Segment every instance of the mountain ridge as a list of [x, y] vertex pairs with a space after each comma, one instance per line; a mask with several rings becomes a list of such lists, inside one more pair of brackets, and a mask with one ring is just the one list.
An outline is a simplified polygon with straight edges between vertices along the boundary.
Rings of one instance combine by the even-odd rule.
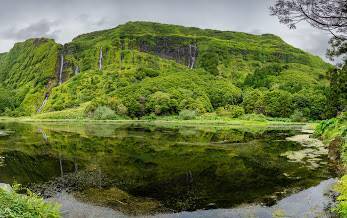
[[[78, 107], [87, 102], [97, 106], [107, 103], [101, 102], [92, 102], [97, 98], [116, 98], [118, 102], [113, 108], [116, 112], [118, 107], [127, 108], [126, 116], [137, 117], [152, 113], [160, 115], [176, 114], [185, 109], [196, 110], [202, 113], [215, 111], [219, 107], [242, 104], [242, 95], [246, 89], [264, 87], [270, 91], [281, 90], [294, 94], [306, 89], [319, 90], [326, 85], [325, 72], [332, 66], [318, 57], [296, 48], [283, 41], [280, 37], [271, 34], [255, 35], [237, 32], [212, 30], [149, 22], [129, 22], [111, 29], [83, 34], [74, 38], [71, 42], [61, 45], [51, 39], [39, 38], [30, 39], [16, 44], [8, 53], [0, 54], [0, 84], [15, 89], [16, 105], [13, 109], [19, 115], [28, 115], [36, 113], [42, 106], [42, 102], [48, 102], [43, 109], [44, 112], [55, 111]], [[181, 84], [170, 87], [165, 80], [170, 81], [180, 78], [188, 84], [188, 78], [193, 78], [198, 75], [193, 86], [197, 86], [196, 90]], [[157, 90], [152, 89], [145, 84], [157, 81]], [[218, 83], [214, 94], [208, 88], [212, 84]], [[137, 95], [132, 96], [121, 94], [124, 89]], [[260, 78], [261, 87], [253, 77]], [[164, 102], [168, 104], [163, 108], [159, 105]], [[140, 89], [142, 93], [131, 89]], [[142, 103], [138, 98], [146, 99]], [[149, 103], [150, 99], [157, 102]], [[107, 84], [108, 88], [101, 86]]]

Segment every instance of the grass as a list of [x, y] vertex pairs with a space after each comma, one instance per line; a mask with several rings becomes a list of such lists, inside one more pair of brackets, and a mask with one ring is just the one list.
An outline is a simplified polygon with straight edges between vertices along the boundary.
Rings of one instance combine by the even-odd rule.
[[215, 112], [199, 114], [193, 111], [189, 111], [189, 116], [176, 115], [158, 116], [154, 114], [137, 119], [132, 119], [126, 116], [115, 116], [110, 119], [99, 119], [92, 117], [86, 116], [85, 111], [89, 103], [86, 103], [81, 106], [76, 108], [68, 109], [61, 111], [47, 112], [25, 117], [0, 117], [0, 121], [36, 122], [85, 122], [108, 123], [122, 123], [127, 122], [150, 123], [175, 123], [193, 125], [211, 124], [234, 125], [275, 125], [273, 124], [282, 125], [302, 125], [308, 123], [316, 124], [315, 120], [311, 122], [296, 122], [288, 118], [278, 118], [268, 117], [261, 114], [245, 114], [237, 118], [229, 116], [220, 115]]
[[292, 122], [277, 120], [249, 120], [237, 118], [225, 118], [217, 116], [212, 113], [199, 116], [194, 119], [190, 120], [184, 120], [178, 119], [178, 116], [172, 116], [160, 117], [156, 119], [152, 120], [133, 120], [129, 119], [113, 120], [98, 120], [86, 118], [80, 119], [60, 119], [56, 117], [46, 116], [21, 117], [17, 118], [7, 117], [0, 117], [0, 121], [7, 122], [19, 122], [42, 123], [81, 123], [104, 124], [114, 124], [135, 123], [147, 125], [164, 126], [170, 127], [183, 126], [208, 126], [212, 127], [229, 126], [233, 125], [233, 128], [255, 127], [268, 128], [299, 127], [305, 126], [308, 128], [313, 128], [318, 123], [308, 123]]

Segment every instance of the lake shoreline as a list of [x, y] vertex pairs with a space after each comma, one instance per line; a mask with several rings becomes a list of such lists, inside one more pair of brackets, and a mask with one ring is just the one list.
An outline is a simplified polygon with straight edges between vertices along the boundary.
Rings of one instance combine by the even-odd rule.
[[293, 127], [302, 127], [306, 129], [313, 130], [318, 123], [319, 122], [293, 122], [275, 121], [265, 120], [267, 121], [249, 120], [236, 119], [228, 120], [215, 120], [203, 119], [181, 120], [177, 119], [171, 120], [162, 119], [150, 120], [136, 120], [132, 119], [116, 120], [105, 120], [83, 119], [39, 119], [28, 117], [21, 117], [17, 118], [11, 117], [0, 117], [0, 121], [5, 122], [12, 122], [35, 123], [81, 123], [106, 124], [122, 124], [126, 123], [141, 124], [167, 125], [173, 124], [174, 125], [186, 126], [213, 125], [220, 126], [227, 125], [238, 126], [275, 127], [286, 127], [284, 126]]

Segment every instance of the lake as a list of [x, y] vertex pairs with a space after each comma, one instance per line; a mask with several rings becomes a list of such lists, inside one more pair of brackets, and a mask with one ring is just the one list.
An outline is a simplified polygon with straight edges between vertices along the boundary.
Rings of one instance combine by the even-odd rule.
[[46, 198], [56, 198], [62, 194], [72, 196], [74, 201], [118, 211], [124, 215], [148, 215], [178, 213], [184, 211], [227, 209], [253, 204], [271, 207], [286, 197], [318, 185], [333, 176], [329, 169], [327, 154], [320, 148], [306, 146], [289, 138], [301, 134], [302, 126], [262, 127], [222, 126], [212, 126], [204, 125], [198, 126], [164, 125], [166, 126], [136, 123], [103, 124], [93, 123], [23, 123], [1, 122], [0, 127], [0, 182], [12, 184], [17, 182]]

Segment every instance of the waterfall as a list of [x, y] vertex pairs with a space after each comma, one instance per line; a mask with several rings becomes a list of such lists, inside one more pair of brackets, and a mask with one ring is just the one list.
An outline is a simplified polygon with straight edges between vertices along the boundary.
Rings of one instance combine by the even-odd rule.
[[79, 67], [80, 66], [76, 66], [75, 69], [74, 74], [75, 72], [75, 75], [79, 74], [79, 70], [80, 72]]
[[64, 61], [64, 57], [62, 53], [61, 56], [61, 60], [59, 74], [59, 84], [60, 86], [63, 82], [62, 73], [63, 75]]
[[38, 131], [40, 133], [41, 133], [43, 138], [45, 142], [48, 142], [48, 137], [46, 133], [45, 133], [43, 129], [39, 128]]
[[49, 97], [47, 93], [45, 97], [45, 98], [41, 105], [37, 111], [39, 113], [42, 111], [48, 100], [48, 96]]
[[188, 67], [191, 69], [193, 69], [195, 64], [196, 58], [197, 49], [196, 46], [190, 45], [189, 46], [189, 58]]
[[99, 71], [101, 71], [103, 66], [103, 54], [102, 47], [100, 48], [99, 61]]

